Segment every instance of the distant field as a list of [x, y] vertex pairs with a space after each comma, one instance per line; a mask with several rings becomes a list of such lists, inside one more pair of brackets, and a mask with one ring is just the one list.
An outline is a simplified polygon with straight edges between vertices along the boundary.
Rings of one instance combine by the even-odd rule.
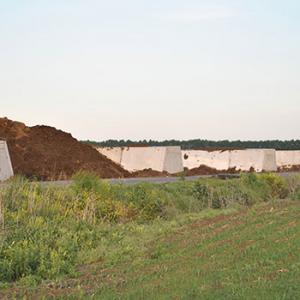
[[1, 198], [5, 208], [5, 222], [1, 230], [0, 263], [0, 299], [19, 297], [35, 298], [52, 297], [75, 299], [289, 299], [300, 299], [300, 177], [282, 178], [272, 174], [257, 175], [251, 174], [232, 180], [201, 179], [195, 182], [179, 182], [160, 185], [144, 184], [134, 186], [108, 185], [89, 175], [78, 175], [71, 187], [42, 187], [37, 184], [34, 188], [22, 179], [16, 179], [2, 194]]

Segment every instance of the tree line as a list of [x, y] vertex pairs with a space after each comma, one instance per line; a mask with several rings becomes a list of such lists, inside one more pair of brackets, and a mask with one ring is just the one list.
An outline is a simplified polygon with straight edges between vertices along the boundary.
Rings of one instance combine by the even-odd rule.
[[111, 140], [101, 141], [100, 142], [87, 140], [82, 142], [95, 146], [100, 147], [117, 147], [140, 146], [181, 146], [182, 149], [238, 149], [257, 148], [261, 148], [281, 150], [300, 150], [300, 140], [276, 140], [254, 141], [244, 141], [238, 140], [234, 141], [226, 140], [215, 141], [202, 139], [184, 140], [174, 140], [176, 139], [160, 141], [152, 140], [141, 140], [137, 141], [129, 140], [117, 140], [109, 139]]

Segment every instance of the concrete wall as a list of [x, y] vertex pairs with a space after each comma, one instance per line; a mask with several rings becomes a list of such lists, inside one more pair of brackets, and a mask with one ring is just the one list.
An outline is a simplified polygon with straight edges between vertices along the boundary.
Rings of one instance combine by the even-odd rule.
[[139, 170], [150, 169], [161, 172], [165, 171], [171, 174], [179, 173], [183, 171], [183, 167], [181, 157], [181, 151], [180, 147], [116, 147], [114, 148], [98, 148], [97, 150], [102, 154], [106, 156], [115, 162], [121, 165], [122, 167], [130, 172], [141, 171]]
[[300, 166], [300, 152], [299, 150], [297, 151], [276, 151], [276, 158], [277, 166], [280, 168], [291, 168], [294, 166]]
[[132, 172], [146, 169], [150, 169], [162, 172], [164, 169], [164, 163], [166, 152], [166, 147], [127, 147], [123, 149], [121, 165], [130, 172]]
[[275, 150], [269, 149], [246, 149], [244, 150], [237, 150], [229, 151], [230, 153], [229, 168], [235, 168], [242, 171], [249, 171], [253, 168], [256, 172], [267, 171], [277, 171], [276, 158], [276, 154]]
[[269, 149], [246, 149], [244, 150], [216, 151], [192, 150], [182, 151], [183, 166], [189, 169], [197, 168], [201, 165], [205, 165], [211, 168], [218, 170], [227, 170], [231, 168], [234, 168], [241, 171], [249, 171], [252, 167], [256, 172], [267, 171], [276, 171], [277, 168], [276, 163], [276, 157], [275, 150]]
[[122, 148], [118, 147], [112, 147], [108, 148], [97, 148], [98, 152], [102, 154], [111, 160], [118, 164], [121, 164], [122, 154]]
[[168, 146], [170, 147], [166, 147], [166, 152], [165, 157], [163, 170], [169, 173], [170, 174], [177, 174], [175, 173], [183, 172], [183, 164], [181, 154], [181, 149], [180, 147], [172, 146], [174, 147]]
[[276, 154], [276, 150], [272, 149], [265, 149], [264, 152], [265, 155], [264, 156], [263, 170], [266, 171], [277, 171]]
[[217, 170], [227, 170], [229, 167], [229, 152], [227, 151], [210, 151], [212, 152], [201, 150], [183, 150], [182, 153], [182, 159], [184, 168], [191, 169], [199, 167], [201, 165], [205, 165]]
[[166, 171], [171, 174], [182, 172], [183, 167], [190, 169], [196, 168], [201, 165], [205, 165], [209, 167], [220, 171], [234, 168], [241, 171], [249, 171], [252, 169], [257, 172], [266, 171], [277, 171], [276, 156], [278, 165], [300, 165], [300, 151], [279, 151], [277, 155], [275, 150], [271, 149], [253, 149], [217, 151], [191, 150], [185, 150], [181, 151], [180, 147], [129, 147], [117, 148], [99, 148], [98, 151], [120, 165], [125, 169], [131, 172], [147, 169], [150, 169], [161, 172]]
[[1, 141], [0, 139], [0, 181], [3, 181], [13, 176], [13, 170], [12, 166], [8, 149], [7, 144], [5, 141]]

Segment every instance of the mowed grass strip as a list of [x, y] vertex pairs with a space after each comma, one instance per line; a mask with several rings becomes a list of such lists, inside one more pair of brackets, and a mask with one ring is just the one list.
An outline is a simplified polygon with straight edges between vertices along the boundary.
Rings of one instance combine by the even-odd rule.
[[147, 244], [144, 250], [131, 260], [103, 269], [101, 263], [82, 267], [80, 276], [75, 279], [62, 281], [59, 285], [44, 285], [32, 291], [26, 291], [28, 298], [44, 298], [58, 297], [64, 299], [221, 299], [300, 299], [300, 202], [284, 200], [266, 204], [262, 204], [227, 215], [222, 214], [214, 217], [201, 219], [180, 227], [171, 234], [157, 238]]

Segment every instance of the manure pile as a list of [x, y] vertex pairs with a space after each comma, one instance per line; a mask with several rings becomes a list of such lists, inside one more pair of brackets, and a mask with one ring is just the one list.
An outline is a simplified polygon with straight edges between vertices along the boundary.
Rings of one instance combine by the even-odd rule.
[[0, 118], [0, 137], [7, 140], [12, 163], [15, 174], [24, 175], [31, 178], [36, 178], [40, 180], [47, 180], [68, 179], [75, 173], [81, 170], [93, 172], [103, 178], [114, 178], [127, 177], [131, 174], [101, 154], [91, 146], [77, 141], [72, 135], [48, 126], [40, 126], [28, 127], [22, 123], [13, 121], [6, 118]]

